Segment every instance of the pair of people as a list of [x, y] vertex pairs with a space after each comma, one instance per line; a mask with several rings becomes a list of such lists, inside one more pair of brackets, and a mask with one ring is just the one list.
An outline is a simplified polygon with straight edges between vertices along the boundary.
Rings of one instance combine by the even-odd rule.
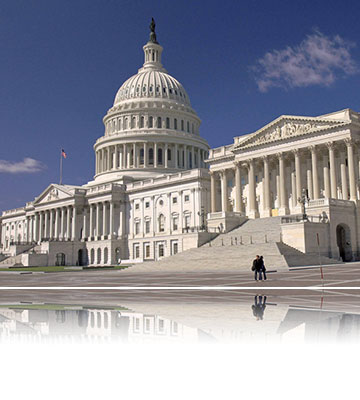
[[253, 262], [252, 269], [253, 270], [255, 274], [254, 277], [256, 281], [258, 280], [262, 280], [263, 276], [265, 281], [267, 279], [266, 274], [266, 268], [264, 262], [263, 256], [256, 255], [256, 257]]

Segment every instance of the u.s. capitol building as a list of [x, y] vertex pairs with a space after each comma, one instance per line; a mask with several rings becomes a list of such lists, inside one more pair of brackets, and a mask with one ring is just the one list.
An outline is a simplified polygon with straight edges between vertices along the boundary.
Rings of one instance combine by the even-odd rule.
[[[37, 197], [23, 207], [3, 212], [1, 219], [1, 263], [31, 265], [112, 265], [124, 260], [136, 261], [157, 260], [194, 248], [219, 242], [218, 234], [222, 237], [221, 245], [225, 247], [232, 231], [231, 245], [242, 244], [248, 228], [254, 232], [248, 242], [250, 246], [263, 230], [264, 243], [280, 242], [304, 254], [320, 254], [328, 259], [348, 261], [358, 259], [360, 248], [359, 202], [360, 197], [359, 186], [360, 154], [357, 142], [360, 138], [360, 114], [348, 109], [316, 117], [282, 116], [253, 133], [235, 137], [232, 144], [210, 150], [206, 140], [199, 135], [200, 121], [183, 86], [164, 69], [161, 62], [162, 50], [152, 24], [150, 39], [144, 47], [145, 62], [136, 75], [125, 81], [116, 94], [114, 103], [103, 119], [106, 131], [94, 144], [96, 159], [94, 180], [82, 186], [51, 184]], [[271, 226], [269, 237], [266, 236], [266, 226]], [[236, 230], [241, 228], [241, 240]]]

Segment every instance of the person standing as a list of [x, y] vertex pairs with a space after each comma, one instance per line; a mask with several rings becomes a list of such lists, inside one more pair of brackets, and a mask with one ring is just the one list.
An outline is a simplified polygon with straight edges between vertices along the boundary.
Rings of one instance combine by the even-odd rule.
[[256, 257], [253, 261], [252, 269], [254, 272], [254, 278], [257, 282], [258, 278], [258, 274], [259, 276], [259, 280], [262, 280], [262, 275], [261, 271], [260, 260], [259, 255], [256, 255]]
[[266, 268], [264, 262], [263, 256], [260, 256], [259, 260], [261, 272], [262, 272], [264, 280], [266, 280], [267, 279], [266, 274]]

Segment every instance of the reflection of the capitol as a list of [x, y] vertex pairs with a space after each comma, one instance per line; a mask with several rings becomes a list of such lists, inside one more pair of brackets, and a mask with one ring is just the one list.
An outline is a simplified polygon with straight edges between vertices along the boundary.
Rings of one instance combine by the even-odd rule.
[[294, 307], [282, 304], [266, 303], [266, 297], [255, 298], [254, 303], [226, 304], [211, 304], [186, 305], [182, 304], [162, 305], [157, 304], [151, 313], [152, 305], [148, 303], [132, 305], [131, 309], [122, 307], [101, 308], [72, 306], [38, 305], [3, 305], [0, 309], [0, 337], [2, 342], [68, 342], [83, 341], [92, 343], [115, 341], [133, 343], [182, 342], [244, 342], [251, 341], [274, 342], [339, 342], [360, 341], [360, 315], [340, 311], [327, 311], [316, 309]]

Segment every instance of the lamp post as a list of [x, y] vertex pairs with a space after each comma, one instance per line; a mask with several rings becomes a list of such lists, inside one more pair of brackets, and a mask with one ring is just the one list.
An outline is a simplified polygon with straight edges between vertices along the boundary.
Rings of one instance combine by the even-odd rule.
[[201, 220], [201, 224], [200, 229], [201, 231], [206, 230], [206, 226], [205, 215], [206, 215], [204, 210], [204, 206], [201, 206], [201, 212], [198, 212], [198, 216], [199, 215]]
[[298, 198], [298, 200], [301, 205], [302, 219], [303, 221], [307, 221], [308, 219], [308, 217], [306, 213], [306, 204], [308, 204], [310, 200], [310, 199], [308, 195], [308, 190], [306, 189], [302, 189], [302, 193], [301, 197]]

